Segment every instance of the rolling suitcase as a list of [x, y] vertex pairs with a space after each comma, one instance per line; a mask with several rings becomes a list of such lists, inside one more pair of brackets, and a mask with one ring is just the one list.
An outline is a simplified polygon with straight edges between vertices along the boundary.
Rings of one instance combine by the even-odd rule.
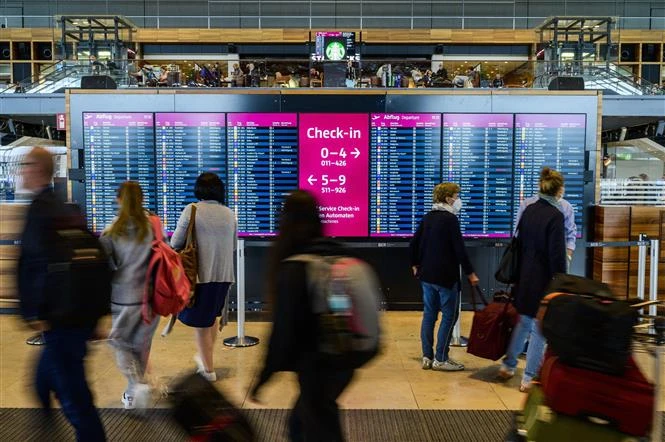
[[255, 433], [244, 415], [235, 407], [208, 381], [198, 374], [193, 374], [183, 378], [172, 387], [169, 396], [172, 407], [173, 418], [190, 436], [192, 441], [201, 442], [250, 442], [255, 440]]
[[558, 414], [545, 405], [545, 396], [542, 390], [537, 384], [530, 391], [523, 412], [518, 414], [516, 418], [517, 432], [525, 441], [542, 442], [571, 442], [575, 441], [594, 442], [639, 442], [640, 438], [620, 432], [604, 424]]
[[556, 412], [565, 415], [583, 417], [595, 417], [609, 421], [611, 426], [624, 433], [637, 436], [646, 436], [651, 427], [654, 403], [654, 386], [648, 382], [631, 357], [623, 376], [614, 376], [569, 366], [561, 362], [557, 356], [552, 355], [546, 358], [542, 366], [540, 378], [546, 405]]

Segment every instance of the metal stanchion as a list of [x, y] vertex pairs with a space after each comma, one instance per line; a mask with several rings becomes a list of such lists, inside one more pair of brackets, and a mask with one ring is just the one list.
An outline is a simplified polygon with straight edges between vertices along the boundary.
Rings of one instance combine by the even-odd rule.
[[461, 311], [462, 313], [461, 304], [461, 297], [462, 289], [461, 291], [462, 274], [461, 267], [460, 269], [460, 287], [458, 293], [458, 309], [457, 320], [453, 328], [453, 332], [451, 340], [450, 346], [457, 347], [467, 347], [468, 343], [468, 338], [461, 335]]
[[255, 345], [259, 343], [259, 339], [251, 336], [245, 336], [245, 332], [244, 328], [245, 324], [245, 240], [239, 239], [237, 243], [237, 302], [237, 325], [238, 329], [237, 336], [228, 338], [223, 341], [224, 345], [232, 347], [247, 347]]
[[[658, 278], [659, 256], [660, 256], [659, 249], [659, 240], [653, 239], [650, 242], [650, 276], [649, 297], [649, 301], [658, 301]], [[649, 315], [653, 316], [657, 316], [657, 305], [654, 304], [649, 307]]]
[[[637, 297], [642, 300], [646, 299], [645, 298], [645, 291], [646, 269], [646, 260], [648, 243], [645, 243], [638, 246], [638, 259], [637, 282]], [[639, 234], [639, 241], [647, 241], [647, 235], [643, 234]]]

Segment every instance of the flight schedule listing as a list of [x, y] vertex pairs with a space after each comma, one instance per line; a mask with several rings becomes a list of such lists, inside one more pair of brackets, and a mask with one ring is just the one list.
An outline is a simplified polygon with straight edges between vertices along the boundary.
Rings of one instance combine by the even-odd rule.
[[186, 205], [195, 201], [194, 188], [197, 177], [204, 172], [217, 173], [226, 184], [226, 136], [225, 113], [156, 113], [155, 117], [156, 125], [156, 158], [159, 194], [158, 212], [168, 233], [174, 231], [181, 212]]
[[515, 141], [515, 159], [516, 163], [515, 174], [516, 183], [514, 194], [516, 207], [523, 199], [537, 194], [539, 178], [542, 167], [547, 166], [563, 173], [565, 184], [565, 198], [573, 207], [579, 236], [581, 236], [583, 218], [584, 184], [584, 157], [586, 133], [586, 118], [584, 114], [516, 114], [515, 119], [516, 132]]
[[460, 222], [463, 235], [471, 237], [509, 237], [511, 233], [513, 204], [512, 198], [513, 184], [513, 114], [443, 114], [443, 147], [442, 152], [443, 180], [460, 184], [463, 208], [460, 214]]
[[370, 165], [370, 237], [410, 237], [417, 228], [422, 216], [430, 210], [432, 190], [441, 180], [441, 114], [410, 113], [384, 114], [370, 114], [370, 126], [371, 130], [370, 147], [371, 154]]
[[285, 196], [298, 187], [298, 119], [296, 113], [233, 113], [227, 115], [227, 130], [229, 194], [230, 198], [229, 205], [237, 214], [239, 235], [244, 236], [273, 235], [277, 233], [279, 214]]
[[362, 237], [368, 235], [368, 168], [369, 164], [368, 139], [368, 114], [300, 114], [299, 125], [299, 187], [314, 194], [318, 201], [325, 235], [343, 237]]
[[156, 211], [155, 153], [153, 131], [153, 113], [83, 113], [84, 152], [86, 185], [85, 184], [88, 224], [93, 231], [99, 232], [109, 225], [116, 214], [116, 192], [122, 182], [129, 180], [138, 181], [143, 189], [145, 207]]

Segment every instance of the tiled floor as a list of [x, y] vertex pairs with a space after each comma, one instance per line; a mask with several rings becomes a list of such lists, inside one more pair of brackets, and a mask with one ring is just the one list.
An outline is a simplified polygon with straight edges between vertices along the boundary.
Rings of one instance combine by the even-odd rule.
[[[451, 357], [465, 364], [467, 368], [464, 372], [450, 373], [425, 371], [420, 368], [420, 348], [419, 331], [421, 314], [417, 312], [387, 312], [384, 316], [384, 349], [381, 355], [357, 373], [355, 379], [340, 399], [341, 407], [352, 409], [487, 409], [508, 410], [520, 408], [524, 396], [518, 391], [519, 376], [504, 384], [494, 381], [498, 364], [468, 355], [463, 348], [453, 348]], [[289, 408], [293, 403], [297, 389], [294, 375], [286, 373], [276, 375], [262, 392], [261, 404], [250, 402], [247, 398], [249, 389], [258, 374], [270, 327], [270, 323], [247, 323], [246, 334], [259, 337], [262, 341], [258, 346], [238, 349], [223, 346], [220, 339], [216, 348], [215, 363], [219, 380], [216, 384], [237, 404], [246, 408]], [[33, 333], [24, 327], [17, 317], [0, 314], [0, 407], [36, 407], [37, 403], [31, 393], [32, 366], [39, 349], [25, 344], [24, 340]], [[165, 386], [175, 376], [194, 369], [193, 355], [195, 351], [193, 331], [179, 323], [170, 336], [163, 338], [156, 334], [151, 355], [151, 378], [156, 387]], [[87, 368], [88, 376], [98, 407], [121, 407], [120, 398], [125, 386], [124, 379], [117, 369], [111, 348], [104, 341], [91, 345]], [[653, 363], [645, 354], [640, 357], [646, 376], [653, 376]], [[462, 316], [462, 334], [467, 334], [470, 326], [471, 314], [465, 312]], [[236, 335], [236, 324], [232, 323], [220, 334], [222, 338]], [[165, 402], [156, 393], [155, 406], [164, 406]], [[660, 396], [665, 397], [665, 389]]]

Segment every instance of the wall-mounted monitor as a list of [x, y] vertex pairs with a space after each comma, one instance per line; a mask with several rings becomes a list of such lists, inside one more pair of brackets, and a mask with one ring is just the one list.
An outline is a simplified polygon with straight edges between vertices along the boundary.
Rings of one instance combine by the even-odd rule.
[[227, 119], [228, 173], [229, 207], [236, 212], [238, 219], [238, 232], [240, 236], [255, 236], [274, 235], [278, 230], [279, 213], [285, 196], [298, 187], [298, 119], [296, 113], [230, 113]]
[[143, 190], [145, 207], [153, 211], [157, 209], [156, 198], [154, 123], [152, 113], [138, 113], [84, 112], [83, 117], [83, 140], [85, 171], [86, 214], [90, 229], [95, 232], [100, 232], [111, 223], [117, 211], [116, 192], [122, 182], [129, 180], [138, 181]]
[[329, 32], [317, 32], [315, 43], [315, 56], [317, 60], [326, 61], [343, 61], [349, 59], [354, 58], [356, 54], [355, 47], [355, 32], [327, 31]]
[[513, 184], [513, 114], [443, 114], [443, 180], [460, 184], [463, 207], [460, 217], [461, 228], [464, 235], [468, 237], [509, 237], [511, 233], [513, 206], [512, 198]]
[[410, 237], [417, 228], [423, 214], [430, 210], [432, 189], [441, 181], [441, 114], [425, 113], [370, 114], [370, 237]]
[[548, 166], [562, 173], [565, 181], [565, 199], [571, 203], [575, 212], [575, 221], [578, 227], [578, 237], [582, 233], [584, 205], [584, 157], [586, 133], [586, 116], [582, 114], [515, 114], [515, 121], [515, 185], [514, 196], [516, 213], [520, 203], [525, 198], [537, 194], [541, 167]]
[[195, 201], [194, 188], [197, 177], [204, 172], [210, 172], [218, 174], [224, 183], [227, 183], [226, 170], [226, 129], [224, 113], [156, 113], [155, 117], [156, 125], [156, 154], [158, 189], [158, 211], [167, 232], [174, 231], [181, 212], [186, 205]]

